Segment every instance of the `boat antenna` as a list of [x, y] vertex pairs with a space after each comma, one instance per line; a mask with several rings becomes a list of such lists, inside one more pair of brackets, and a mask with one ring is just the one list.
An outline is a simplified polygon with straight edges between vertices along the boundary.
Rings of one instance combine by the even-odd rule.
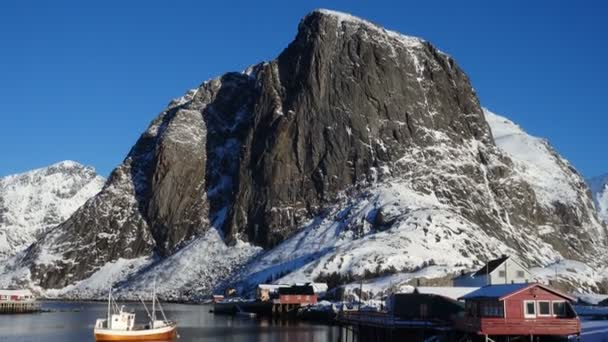
[[152, 323], [151, 325], [153, 329], [156, 319], [156, 307], [155, 303], [156, 299], [156, 275], [154, 276], [153, 289], [152, 308]]

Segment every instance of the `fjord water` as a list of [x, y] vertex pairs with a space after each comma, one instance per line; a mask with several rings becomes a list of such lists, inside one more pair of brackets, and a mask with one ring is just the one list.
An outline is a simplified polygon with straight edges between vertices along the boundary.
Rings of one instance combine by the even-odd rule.
[[[163, 308], [169, 319], [175, 320], [179, 323], [178, 330], [180, 337], [177, 341], [186, 342], [228, 341], [232, 342], [269, 341], [293, 341], [298, 342], [311, 341], [320, 342], [338, 340], [338, 330], [334, 327], [303, 322], [287, 321], [278, 321], [244, 318], [216, 315], [209, 312], [211, 306], [205, 305], [163, 304]], [[0, 342], [35, 342], [39, 341], [50, 342], [81, 342], [94, 341], [93, 328], [96, 319], [106, 316], [106, 304], [101, 302], [88, 303], [68, 302], [44, 302], [42, 308], [52, 311], [37, 314], [11, 315], [0, 316]], [[126, 307], [135, 309], [137, 314], [137, 321], [144, 322], [147, 317], [140, 304], [130, 302]]]

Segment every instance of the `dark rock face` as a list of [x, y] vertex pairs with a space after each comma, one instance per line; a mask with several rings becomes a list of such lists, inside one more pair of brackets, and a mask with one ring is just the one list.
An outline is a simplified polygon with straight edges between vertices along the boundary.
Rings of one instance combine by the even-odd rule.
[[[323, 213], [324, 208], [339, 199], [389, 176], [410, 177], [420, 193], [432, 193], [493, 236], [505, 238], [496, 227], [503, 220], [526, 224], [546, 221], [529, 185], [511, 178], [510, 160], [498, 152], [476, 95], [467, 77], [451, 58], [424, 41], [393, 33], [363, 21], [342, 19], [317, 10], [302, 19], [296, 38], [276, 60], [254, 66], [245, 73], [231, 73], [207, 82], [173, 103], [153, 121], [121, 165], [114, 171], [101, 193], [89, 201], [68, 220], [51, 231], [30, 248], [22, 263], [30, 268], [33, 279], [46, 288], [62, 287], [89, 276], [105, 264], [120, 258], [169, 255], [209, 228], [219, 229], [228, 243], [241, 239], [269, 248], [293, 234], [304, 220]], [[459, 150], [470, 149], [469, 141], [475, 141], [476, 166], [464, 165], [443, 170], [448, 174], [462, 174], [464, 182], [441, 176], [442, 160], [459, 157]], [[394, 219], [380, 210], [375, 220], [378, 225], [389, 226]], [[582, 248], [590, 237], [581, 232], [576, 248]], [[443, 152], [432, 151], [440, 142], [450, 147]], [[489, 198], [501, 206], [495, 210], [486, 208]], [[583, 252], [577, 249], [567, 256], [580, 257]], [[567, 214], [562, 219], [576, 225]], [[513, 248], [524, 248], [508, 241]]]
[[402, 37], [387, 35], [385, 31], [372, 26], [340, 21], [316, 11], [302, 21], [296, 38], [276, 61], [263, 65], [257, 73], [259, 95], [254, 110], [254, 119], [245, 144], [250, 147], [242, 156], [242, 168], [234, 215], [227, 228], [230, 236], [236, 233], [264, 246], [272, 246], [291, 234], [303, 217], [315, 213], [326, 204], [334, 201], [338, 193], [363, 181], [370, 181], [379, 168], [397, 160], [411, 145], [429, 145], [435, 142], [426, 135], [424, 128], [438, 130], [458, 139], [479, 138], [491, 141], [491, 136], [477, 99], [466, 76], [449, 57], [439, 52], [429, 44], [413, 39], [404, 43]]

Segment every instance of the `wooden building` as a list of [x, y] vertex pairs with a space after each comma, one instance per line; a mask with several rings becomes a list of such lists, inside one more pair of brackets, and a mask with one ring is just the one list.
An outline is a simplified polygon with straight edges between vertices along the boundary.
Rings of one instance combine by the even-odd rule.
[[278, 299], [275, 299], [275, 303], [282, 304], [293, 304], [302, 305], [317, 304], [317, 295], [314, 290], [314, 287], [310, 284], [305, 285], [295, 285], [288, 287], [282, 287], [278, 289]]
[[465, 302], [465, 316], [457, 320], [456, 325], [458, 330], [474, 335], [485, 336], [486, 340], [499, 336], [530, 336], [556, 336], [579, 335], [581, 328], [579, 319], [571, 304], [574, 299], [542, 284], [534, 283], [527, 284], [511, 284], [491, 285], [483, 287], [462, 297]]
[[40, 307], [36, 300], [35, 296], [28, 290], [0, 290], [0, 313], [27, 313], [39, 311]]
[[491, 260], [485, 265], [477, 271], [469, 273], [464, 273], [453, 279], [453, 285], [456, 287], [482, 287], [487, 285], [500, 284], [510, 284], [527, 283], [532, 281], [532, 277], [530, 272], [526, 268], [516, 261], [508, 256], [504, 255], [497, 259]]
[[464, 311], [464, 303], [440, 295], [432, 294], [415, 293], [405, 293], [395, 294], [392, 296], [389, 310], [397, 318], [406, 320], [429, 321], [443, 321], [447, 322], [452, 321], [455, 316]]
[[279, 284], [259, 284], [256, 289], [256, 299], [262, 301], [269, 301], [277, 298], [279, 289], [282, 288], [289, 287], [289, 285]]

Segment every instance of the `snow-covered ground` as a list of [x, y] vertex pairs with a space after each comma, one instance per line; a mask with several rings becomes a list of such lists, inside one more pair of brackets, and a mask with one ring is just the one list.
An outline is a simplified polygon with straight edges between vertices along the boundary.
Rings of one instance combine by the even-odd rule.
[[97, 175], [93, 168], [71, 161], [63, 161], [50, 166], [0, 178], [0, 260], [7, 258], [22, 250], [34, 242], [37, 237], [48, 229], [64, 221], [78, 208], [94, 195], [99, 192], [105, 181], [103, 177]]
[[541, 267], [535, 267], [530, 270], [536, 280], [547, 284], [551, 280], [555, 280], [556, 276], [558, 281], [565, 281], [571, 283], [575, 283], [579, 284], [579, 287], [575, 289], [574, 294], [582, 294], [593, 293], [593, 288], [597, 282], [600, 282], [607, 277], [608, 268], [598, 269], [591, 268], [589, 265], [577, 261], [564, 259], [558, 262]]
[[114, 286], [114, 295], [118, 298], [132, 299], [149, 294], [156, 282], [157, 291], [166, 299], [188, 299], [195, 300], [200, 299], [201, 294], [210, 293], [213, 289], [215, 282], [226, 277], [253, 255], [259, 252], [260, 248], [238, 241], [235, 246], [227, 246], [222, 240], [216, 229], [210, 229], [207, 233], [195, 240], [175, 254], [165, 259], [159, 260], [148, 257], [128, 260], [122, 259], [106, 264], [88, 278], [75, 284], [62, 289], [46, 290], [38, 289], [49, 297], [88, 298], [103, 298], [110, 287]]

